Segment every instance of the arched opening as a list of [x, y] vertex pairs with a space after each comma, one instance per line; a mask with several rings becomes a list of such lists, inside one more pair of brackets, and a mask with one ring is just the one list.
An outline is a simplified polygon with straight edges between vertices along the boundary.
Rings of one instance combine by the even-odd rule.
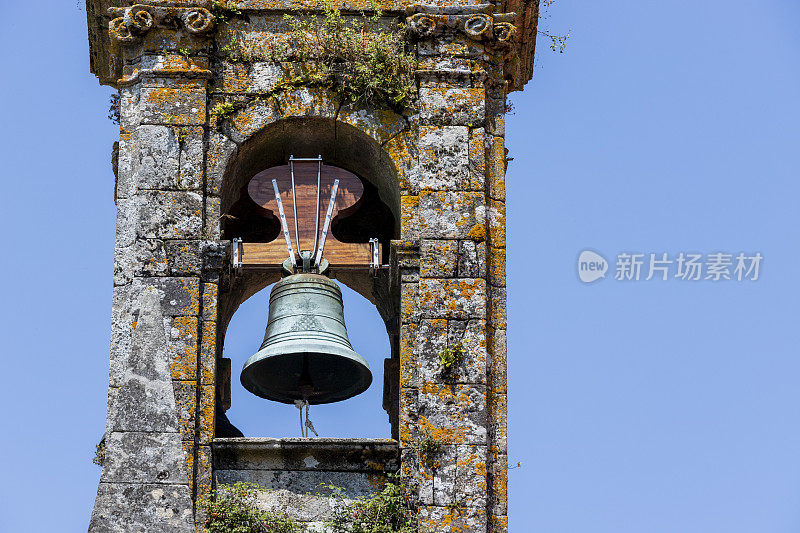
[[[348, 335], [354, 350], [363, 356], [368, 362], [373, 375], [372, 385], [363, 393], [341, 402], [311, 406], [310, 419], [321, 437], [343, 438], [357, 436], [365, 438], [386, 438], [390, 433], [389, 420], [381, 409], [383, 377], [383, 361], [390, 353], [390, 343], [381, 318], [372, 304], [356, 292], [342, 285], [345, 318], [348, 328]], [[231, 407], [227, 414], [229, 421], [246, 436], [287, 437], [300, 437], [299, 412], [295, 406], [265, 400], [250, 393], [239, 383], [239, 374], [246, 360], [258, 350], [263, 340], [271, 285], [257, 293], [241, 305], [230, 322], [223, 355], [231, 360], [232, 373], [231, 394]]]
[[[294, 406], [271, 402], [250, 394], [240, 385], [239, 374], [246, 359], [257, 352], [265, 333], [270, 287], [284, 275], [299, 272], [300, 250], [323, 242], [320, 222], [314, 227], [311, 240], [293, 224], [323, 219], [330, 195], [329, 215], [333, 213], [324, 257], [330, 259], [330, 269], [322, 273], [338, 281], [343, 294], [347, 331], [355, 350], [363, 349], [374, 379], [367, 392], [342, 402], [312, 407], [312, 420], [327, 437], [359, 436], [387, 436], [386, 430], [375, 435], [375, 428], [386, 428], [390, 422], [394, 436], [397, 425], [393, 399], [387, 402], [387, 392], [396, 389], [396, 364], [385, 364], [383, 358], [395, 361], [398, 356], [397, 304], [389, 296], [388, 271], [380, 266], [388, 263], [390, 241], [399, 234], [399, 192], [394, 165], [375, 140], [354, 127], [327, 119], [306, 117], [278, 122], [267, 127], [238, 148], [228, 165], [221, 192], [222, 238], [244, 242], [238, 250], [258, 250], [265, 262], [257, 265], [245, 262], [245, 268], [235, 269], [227, 288], [220, 292], [218, 306], [217, 356], [231, 359], [230, 372], [217, 372], [217, 418], [225, 425], [227, 409], [230, 420], [247, 436], [298, 436], [300, 416]], [[316, 176], [316, 206], [313, 211], [298, 212], [295, 219], [293, 210], [308, 208], [303, 172], [307, 178]], [[300, 161], [320, 157], [318, 171], [303, 170], [292, 161]], [[338, 258], [362, 252], [358, 250], [371, 250], [352, 264], [337, 264]], [[284, 237], [293, 231], [297, 237], [292, 253], [288, 253]], [[298, 259], [293, 266], [282, 262], [288, 255]], [[381, 406], [390, 414], [388, 422]], [[337, 256], [337, 246], [345, 252]], [[383, 366], [390, 369], [385, 378]]]

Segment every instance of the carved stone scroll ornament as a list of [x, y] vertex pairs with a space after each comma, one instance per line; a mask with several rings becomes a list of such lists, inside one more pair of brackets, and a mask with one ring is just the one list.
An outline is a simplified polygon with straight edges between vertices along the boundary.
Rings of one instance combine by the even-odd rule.
[[199, 7], [189, 7], [185, 8], [137, 4], [127, 8], [112, 8], [108, 10], [112, 18], [109, 24], [109, 33], [111, 38], [121, 43], [130, 43], [140, 38], [154, 27], [159, 27], [173, 29], [185, 28], [190, 33], [201, 36], [210, 33], [214, 27], [214, 17], [207, 9]]
[[516, 28], [513, 22], [515, 13], [489, 14], [485, 13], [451, 14], [418, 12], [408, 17], [406, 21], [409, 33], [417, 39], [424, 39], [449, 31], [459, 32], [474, 40], [503, 45], [511, 43], [516, 33]]

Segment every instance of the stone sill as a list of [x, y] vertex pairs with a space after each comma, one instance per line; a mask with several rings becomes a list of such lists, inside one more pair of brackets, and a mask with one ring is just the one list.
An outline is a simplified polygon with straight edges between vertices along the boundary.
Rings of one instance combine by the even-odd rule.
[[212, 441], [214, 470], [258, 470], [390, 473], [398, 472], [400, 464], [400, 451], [398, 441], [391, 439], [346, 439], [324, 438], [219, 438]]

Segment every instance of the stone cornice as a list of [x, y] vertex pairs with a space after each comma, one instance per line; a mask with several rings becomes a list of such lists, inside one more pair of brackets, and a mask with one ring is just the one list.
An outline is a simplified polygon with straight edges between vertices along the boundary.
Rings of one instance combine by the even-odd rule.
[[[437, 32], [453, 31], [475, 39], [505, 52], [504, 69], [509, 91], [520, 90], [531, 77], [536, 39], [539, 0], [505, 0], [499, 4], [437, 6], [407, 3], [400, 0], [379, 0], [379, 4], [385, 15], [405, 15], [412, 24], [411, 36], [418, 39], [435, 38]], [[86, 0], [91, 68], [102, 84], [116, 86], [122, 74], [121, 58], [113, 49], [135, 42], [156, 27], [181, 28], [193, 35], [204, 36], [213, 29], [206, 29], [206, 14], [211, 8], [211, 2], [204, 0], [147, 0], [146, 4], [131, 5], [130, 0], [122, 0], [128, 7], [112, 7], [120, 0]], [[244, 14], [287, 11], [293, 8], [310, 9], [316, 0], [240, 0], [236, 5]], [[333, 3], [345, 11], [367, 9], [372, 5], [366, 0], [340, 0]], [[137, 6], [146, 6], [147, 15], [135, 16], [143, 10], [136, 10]], [[199, 13], [188, 18], [190, 12]], [[109, 14], [109, 8], [114, 9], [114, 14]]]
[[474, 40], [504, 46], [510, 45], [516, 34], [516, 29], [514, 22], [516, 13], [506, 13], [496, 14], [476, 12], [469, 13], [449, 14], [436, 12], [418, 11], [408, 16], [406, 20], [410, 34], [418, 39], [431, 38], [449, 31], [461, 33]]
[[168, 28], [173, 29], [184, 28], [191, 34], [202, 36], [210, 34], [214, 28], [214, 18], [210, 11], [202, 7], [177, 7], [142, 4], [137, 4], [131, 7], [119, 8], [112, 7], [107, 10], [112, 17], [109, 23], [109, 34], [112, 39], [120, 43], [130, 43], [139, 39], [153, 28]]

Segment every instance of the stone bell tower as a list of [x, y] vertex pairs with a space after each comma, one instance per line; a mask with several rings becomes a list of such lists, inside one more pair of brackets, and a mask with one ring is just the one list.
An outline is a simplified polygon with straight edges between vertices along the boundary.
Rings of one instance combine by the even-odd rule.
[[[310, 523], [322, 523], [325, 514], [308, 494], [319, 481], [340, 484], [352, 498], [374, 493], [388, 474], [399, 472], [410, 481], [418, 501], [420, 531], [507, 532], [505, 204], [504, 117], [507, 93], [521, 89], [531, 77], [539, 1], [501, 0], [486, 4], [455, 0], [427, 4], [385, 0], [332, 1], [345, 20], [368, 16], [373, 32], [398, 32], [414, 60], [411, 96], [400, 105], [342, 99], [342, 93], [302, 73], [311, 68], [301, 56], [286, 53], [293, 27], [286, 14], [301, 20], [322, 10], [318, 1], [87, 0], [91, 69], [101, 83], [119, 89], [120, 140], [114, 151], [117, 213], [106, 450], [101, 480], [89, 528], [91, 532], [195, 531], [204, 527], [199, 501], [217, 487], [245, 479], [264, 487], [263, 505], [272, 505], [276, 493], [289, 514]], [[355, 176], [360, 200], [337, 211], [331, 224], [330, 275], [372, 301], [384, 319], [392, 348], [383, 364], [384, 405], [393, 429], [386, 439], [282, 439], [240, 435], [224, 416], [239, 375], [221, 355], [228, 322], [242, 301], [281, 278], [286, 246], [268, 181], [256, 182], [267, 171], [283, 172], [291, 157], [318, 158], [333, 171]], [[426, 439], [438, 443], [435, 467], [423, 458], [418, 444]], [[460, 353], [462, 360], [446, 373], [440, 362], [441, 353]]]

